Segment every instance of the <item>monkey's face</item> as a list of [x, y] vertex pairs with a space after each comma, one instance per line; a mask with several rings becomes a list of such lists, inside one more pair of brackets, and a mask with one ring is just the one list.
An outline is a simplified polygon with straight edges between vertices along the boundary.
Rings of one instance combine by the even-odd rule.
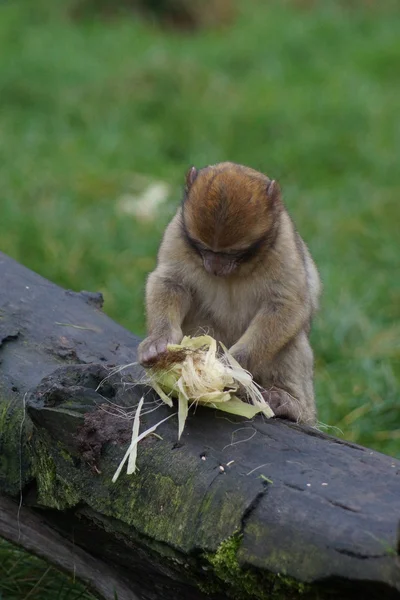
[[218, 252], [208, 249], [207, 249], [198, 242], [190, 238], [190, 243], [194, 250], [201, 256], [205, 270], [209, 273], [216, 276], [227, 276], [233, 273], [237, 269], [239, 262], [237, 256], [231, 253], [225, 252]]
[[190, 234], [186, 234], [186, 238], [188, 243], [195, 253], [201, 257], [204, 268], [210, 274], [220, 277], [228, 276], [239, 270], [249, 264], [252, 260], [259, 252], [259, 247], [262, 243], [261, 239], [249, 245], [244, 246], [242, 249], [230, 248], [225, 251], [218, 251], [210, 249], [202, 242], [190, 236]]
[[193, 168], [187, 173], [185, 198], [183, 204], [183, 233], [189, 247], [199, 256], [206, 271], [214, 276], [225, 277], [235, 274], [243, 274], [254, 261], [260, 258], [262, 251], [271, 246], [274, 235], [274, 225], [280, 210], [279, 193], [277, 186], [265, 176], [251, 169], [230, 163], [222, 163], [199, 171]]
[[218, 276], [226, 276], [231, 274], [237, 267], [237, 263], [234, 258], [228, 254], [222, 253], [217, 253], [210, 250], [205, 250], [201, 252], [201, 254], [205, 270], [209, 273]]

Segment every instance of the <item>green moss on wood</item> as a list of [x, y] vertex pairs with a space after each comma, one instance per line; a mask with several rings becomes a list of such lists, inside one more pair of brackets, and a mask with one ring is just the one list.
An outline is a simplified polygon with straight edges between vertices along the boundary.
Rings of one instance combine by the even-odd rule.
[[206, 553], [204, 557], [210, 566], [207, 570], [207, 580], [200, 582], [199, 586], [205, 593], [215, 593], [222, 592], [234, 600], [289, 600], [299, 598], [305, 600], [312, 597], [310, 587], [280, 574], [257, 572], [251, 569], [241, 566], [238, 560], [238, 554], [242, 540], [241, 532], [236, 532], [233, 536], [222, 542], [215, 553]]
[[49, 452], [47, 443], [37, 436], [32, 446], [33, 462], [33, 471], [37, 481], [39, 503], [47, 507], [62, 510], [76, 505], [80, 501], [80, 496], [73, 484], [67, 477], [63, 477], [57, 469], [53, 456]]
[[[137, 536], [141, 546], [146, 547], [154, 563], [159, 563], [163, 569], [171, 569], [198, 582], [199, 588], [208, 593], [221, 593], [234, 600], [288, 600], [308, 597], [306, 586], [287, 577], [244, 567], [239, 563], [238, 556], [242, 540], [241, 534], [232, 526], [232, 515], [237, 526], [243, 513], [241, 505], [243, 498], [232, 493], [228, 502], [223, 502], [211, 486], [200, 503], [196, 490], [196, 476], [188, 463], [186, 471], [180, 463], [176, 470], [164, 453], [145, 447], [139, 449], [139, 472], [134, 476], [121, 475], [116, 484], [111, 483], [116, 461], [117, 448], [110, 446], [100, 465], [101, 473], [95, 475], [88, 465], [75, 466], [73, 459], [60, 442], [55, 442], [44, 430], [35, 436], [33, 445], [34, 469], [38, 484], [39, 500], [43, 505], [58, 509], [64, 509], [75, 505], [82, 501], [97, 512], [103, 527], [107, 528], [107, 519], [112, 519], [111, 530], [119, 529], [120, 533], [130, 538]], [[209, 552], [204, 555], [203, 570], [199, 569], [199, 559], [184, 554], [197, 543], [203, 547], [218, 547], [215, 552]], [[218, 546], [224, 526], [229, 537]], [[201, 540], [199, 534], [198, 519], [201, 519]], [[171, 473], [166, 474], [166, 462]]]
[[[221, 593], [234, 600], [286, 600], [311, 598], [308, 587], [281, 574], [274, 574], [265, 569], [244, 568], [239, 559], [242, 536], [238, 529], [243, 513], [243, 496], [233, 489], [228, 502], [218, 494], [218, 486], [211, 486], [203, 497], [199, 496], [199, 472], [193, 458], [181, 455], [178, 465], [171, 464], [169, 448], [164, 450], [162, 442], [155, 447], [143, 445], [138, 451], [139, 472], [134, 476], [121, 475], [116, 485], [110, 481], [120, 458], [120, 448], [110, 443], [103, 455], [96, 475], [89, 465], [76, 463], [60, 441], [56, 441], [45, 429], [36, 430], [30, 444], [32, 471], [37, 481], [39, 502], [44, 506], [61, 510], [75, 506], [82, 501], [96, 513], [105, 529], [107, 518], [112, 531], [117, 528], [128, 540], [136, 536], [142, 547], [147, 549], [152, 562], [164, 570], [173, 571], [198, 583], [199, 588], [208, 593]], [[191, 554], [195, 546], [217, 549], [200, 557]], [[2, 411], [0, 419], [0, 428], [5, 418]]]
[[65, 461], [71, 463], [69, 464], [74, 464], [73, 461], [71, 454], [64, 449], [63, 448], [59, 442], [58, 447], [59, 445], [59, 451], [61, 456]]
[[32, 426], [30, 421], [26, 416], [22, 406], [18, 405], [15, 401], [5, 401], [0, 399], [0, 491], [1, 491], [13, 496], [19, 494], [20, 490], [32, 477], [31, 468], [31, 459], [28, 447], [28, 440], [32, 431]]
[[[269, 538], [269, 525], [266, 523], [261, 524], [256, 520], [250, 520], [246, 525], [246, 537], [247, 543], [245, 548], [241, 548], [238, 554], [238, 559], [241, 563], [246, 562], [250, 563], [262, 571], [278, 572], [283, 576], [287, 575], [288, 568], [293, 572], [293, 565], [296, 565], [296, 572], [307, 580], [312, 581], [317, 580], [324, 569], [324, 565], [326, 558], [321, 553], [316, 546], [304, 540], [298, 540], [298, 544], [291, 545], [290, 552], [285, 550], [282, 545], [278, 548], [268, 548], [268, 552], [263, 551], [266, 537]], [[270, 534], [274, 537], [274, 528]]]
[[[133, 527], [141, 534], [169, 545], [179, 551], [190, 552], [193, 547], [199, 544], [204, 547], [216, 548], [220, 540], [230, 536], [237, 527], [245, 508], [245, 500], [239, 491], [232, 490], [229, 503], [226, 503], [219, 492], [218, 486], [211, 486], [204, 496], [202, 474], [198, 467], [198, 458], [182, 455], [176, 463], [171, 462], [170, 447], [157, 440], [151, 447], [138, 447], [138, 472], [133, 476], [128, 476], [123, 472], [115, 484], [110, 483], [121, 456], [121, 450], [116, 446], [110, 445], [104, 454], [100, 465], [101, 475], [94, 478], [92, 473], [86, 480], [91, 483], [91, 490], [82, 490], [85, 494], [90, 493], [90, 498], [84, 496], [85, 502], [95, 510], [119, 520]], [[83, 479], [85, 472], [81, 467], [79, 476]]]

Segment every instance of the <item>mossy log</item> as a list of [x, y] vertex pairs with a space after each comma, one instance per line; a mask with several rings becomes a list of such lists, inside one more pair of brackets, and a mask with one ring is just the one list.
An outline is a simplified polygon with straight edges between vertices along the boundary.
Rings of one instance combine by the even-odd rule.
[[[79, 567], [76, 573], [104, 598], [136, 598], [154, 600], [196, 599], [351, 598], [400, 598], [398, 531], [400, 512], [400, 461], [310, 429], [275, 419], [248, 421], [201, 407], [188, 418], [184, 433], [178, 444], [176, 415], [159, 427], [157, 436], [150, 436], [138, 445], [138, 472], [129, 476], [123, 472], [115, 484], [110, 481], [130, 441], [132, 422], [121, 416], [119, 406], [134, 407], [145, 391], [147, 408], [155, 407], [156, 397], [142, 387], [129, 384], [142, 375], [138, 366], [110, 376], [112, 367], [135, 363], [138, 338], [103, 314], [101, 294], [67, 292], [0, 253], [0, 507], [0, 535], [21, 544], [65, 569]], [[143, 416], [143, 426], [150, 426], [172, 413], [169, 407], [161, 406]], [[76, 547], [76, 560], [57, 560], [64, 543], [67, 558]]]

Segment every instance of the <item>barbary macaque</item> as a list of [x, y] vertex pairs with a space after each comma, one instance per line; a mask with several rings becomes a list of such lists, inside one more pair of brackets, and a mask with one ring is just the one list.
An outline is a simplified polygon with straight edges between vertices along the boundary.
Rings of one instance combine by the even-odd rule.
[[152, 364], [166, 349], [168, 344], [181, 342], [183, 335], [198, 335], [206, 332], [225, 345], [240, 364], [252, 374], [276, 416], [311, 425], [316, 421], [313, 381], [313, 353], [308, 339], [313, 315], [317, 310], [321, 287], [318, 272], [308, 249], [296, 229], [283, 203], [277, 182], [250, 168], [229, 162], [225, 162], [199, 169], [192, 167], [187, 174], [183, 201], [166, 230], [159, 250], [157, 268], [149, 275], [146, 287], [146, 305], [148, 337], [139, 345], [139, 360], [142, 365]]

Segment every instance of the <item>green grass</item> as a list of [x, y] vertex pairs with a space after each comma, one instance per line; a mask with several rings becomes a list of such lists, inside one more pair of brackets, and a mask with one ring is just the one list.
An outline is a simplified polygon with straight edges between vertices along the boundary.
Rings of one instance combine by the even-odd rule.
[[16, 547], [10, 545], [0, 539], [0, 600], [26, 600], [30, 599], [41, 600], [94, 600], [93, 596], [89, 594], [81, 584], [60, 573], [40, 559], [31, 556]]
[[[232, 27], [195, 34], [166, 33], [134, 17], [109, 20], [69, 21], [54, 2], [50, 13], [47, 0], [32, 4], [24, 0], [3, 3], [0, 10], [0, 249], [51, 280], [71, 289], [101, 290], [105, 296], [105, 310], [121, 324], [143, 335], [143, 290], [146, 274], [153, 268], [162, 230], [181, 196], [183, 175], [189, 164], [202, 165], [223, 160], [241, 162], [264, 171], [281, 182], [287, 204], [320, 269], [325, 288], [322, 308], [312, 334], [316, 358], [316, 389], [320, 421], [340, 429], [345, 438], [400, 457], [400, 262], [399, 241], [400, 205], [399, 12], [389, 1], [369, 9], [361, 1], [351, 3], [352, 8], [325, 0], [308, 9], [295, 2], [248, 0]], [[118, 199], [130, 191], [138, 174], [169, 183], [172, 191], [168, 202], [156, 220], [142, 224], [119, 210]]]

